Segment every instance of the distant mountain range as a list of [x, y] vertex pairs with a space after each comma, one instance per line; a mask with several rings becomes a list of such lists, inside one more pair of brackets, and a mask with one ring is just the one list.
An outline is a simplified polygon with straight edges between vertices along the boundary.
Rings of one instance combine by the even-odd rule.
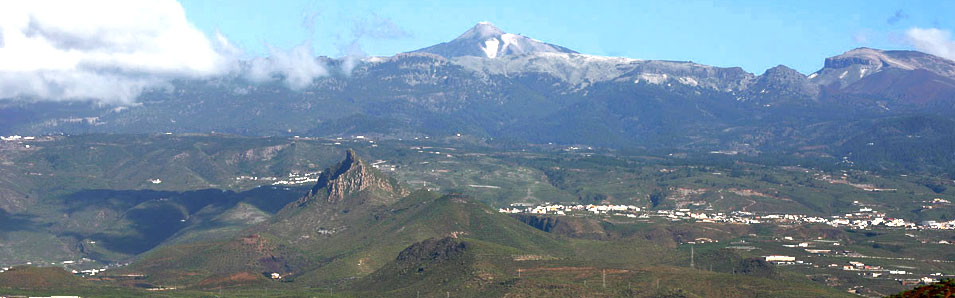
[[[824, 68], [807, 76], [781, 64], [757, 76], [738, 67], [724, 68], [688, 62], [632, 59], [589, 55], [520, 35], [507, 33], [483, 21], [452, 41], [393, 56], [366, 58], [347, 74], [342, 71], [317, 79], [305, 90], [290, 90], [278, 81], [256, 84], [239, 76], [175, 82], [173, 88], [145, 93], [134, 106], [107, 106], [77, 102], [26, 102], [0, 99], [0, 134], [214, 132], [248, 135], [372, 136], [385, 138], [436, 137], [462, 134], [480, 143], [509, 145], [533, 143], [576, 144], [621, 148], [700, 150], [720, 150], [752, 154], [774, 152], [839, 156], [861, 149], [845, 147], [847, 140], [861, 136], [863, 131], [900, 117], [947, 123], [955, 113], [955, 62], [920, 52], [860, 48], [826, 59]], [[332, 70], [347, 61], [339, 59], [317, 58]], [[942, 130], [930, 135], [945, 135]]]

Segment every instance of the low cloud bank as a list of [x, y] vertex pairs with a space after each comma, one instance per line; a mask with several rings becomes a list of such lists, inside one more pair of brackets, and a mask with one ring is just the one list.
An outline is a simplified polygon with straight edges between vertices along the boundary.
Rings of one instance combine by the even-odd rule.
[[7, 3], [0, 15], [0, 98], [14, 98], [60, 100], [95, 100], [106, 103], [131, 103], [144, 89], [162, 87], [172, 78], [198, 78], [218, 75], [232, 71], [236, 64], [229, 50], [234, 49], [223, 37], [211, 40], [189, 23], [181, 6], [175, 1], [101, 1], [97, 2], [75, 1], [54, 2], [42, 1], [17, 1]]
[[951, 37], [951, 32], [935, 28], [918, 28], [916, 27], [906, 30], [906, 37], [909, 43], [917, 50], [948, 59], [955, 60], [955, 42]]
[[220, 34], [209, 37], [188, 22], [182, 6], [175, 0], [145, 1], [23, 1], [7, 3], [0, 13], [0, 99], [41, 100], [91, 100], [99, 103], [124, 105], [133, 104], [138, 96], [146, 90], [168, 88], [173, 79], [198, 79], [229, 75], [242, 77], [254, 82], [281, 80], [291, 89], [304, 89], [316, 78], [328, 75], [328, 69], [316, 59], [310, 41], [289, 50], [270, 48], [268, 56], [240, 62], [241, 51]]
[[322, 77], [328, 75], [328, 71], [326, 67], [313, 57], [313, 49], [310, 42], [306, 42], [289, 50], [285, 50], [269, 47], [269, 56], [257, 58], [251, 60], [245, 73], [245, 77], [251, 81], [258, 83], [278, 79], [283, 79], [289, 88], [295, 90], [299, 90], [303, 89], [311, 84], [315, 78]]

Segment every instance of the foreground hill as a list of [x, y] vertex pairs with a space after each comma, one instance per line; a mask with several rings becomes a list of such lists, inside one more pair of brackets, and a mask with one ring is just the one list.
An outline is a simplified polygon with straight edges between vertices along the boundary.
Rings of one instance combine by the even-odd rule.
[[432, 238], [450, 237], [486, 241], [505, 248], [513, 254], [530, 253], [552, 255], [567, 251], [566, 247], [549, 235], [499, 213], [467, 197], [420, 191], [410, 194], [392, 178], [385, 176], [365, 163], [349, 150], [344, 161], [325, 171], [313, 189], [299, 200], [288, 204], [272, 220], [244, 231], [236, 238], [220, 242], [168, 246], [148, 254], [131, 268], [149, 273], [158, 282], [181, 284], [198, 281], [197, 285], [205, 287], [221, 286], [223, 282], [232, 282], [237, 274], [254, 277], [247, 282], [261, 281], [264, 273], [276, 273], [301, 283], [317, 285], [367, 275], [383, 266], [403, 249], [416, 242]]
[[[241, 289], [247, 286], [272, 287], [288, 290], [304, 287], [330, 287], [363, 295], [434, 295], [450, 291], [466, 296], [498, 296], [508, 294], [532, 296], [562, 293], [596, 293], [607, 296], [626, 295], [651, 295], [671, 291], [693, 295], [747, 296], [757, 293], [774, 293], [780, 297], [810, 291], [825, 295], [836, 294], [792, 275], [779, 275], [786, 282], [774, 282], [767, 277], [711, 273], [702, 277], [709, 290], [680, 287], [687, 273], [672, 265], [684, 257], [650, 241], [630, 238], [613, 242], [573, 239], [542, 231], [461, 195], [443, 195], [422, 190], [408, 194], [397, 182], [369, 166], [352, 151], [348, 151], [344, 161], [328, 169], [313, 189], [299, 200], [289, 204], [271, 220], [241, 232], [231, 240], [165, 246], [147, 254], [124, 271], [147, 274], [145, 282], [198, 290], [223, 288]], [[639, 290], [623, 286], [622, 280], [638, 278], [648, 274], [664, 281], [665, 290], [653, 289], [641, 284]], [[611, 287], [589, 288], [587, 280], [610, 271]], [[727, 278], [763, 290], [739, 290], [716, 285]], [[278, 274], [285, 283], [268, 280], [273, 273]]]
[[[237, 171], [232, 175], [243, 176], [250, 171], [291, 163], [314, 170], [310, 163], [333, 164], [316, 176], [314, 185], [288, 189], [275, 185], [225, 193], [215, 190], [173, 192], [138, 190], [82, 192], [98, 211], [125, 213], [119, 220], [99, 222], [105, 233], [139, 227], [148, 233], [113, 234], [116, 238], [87, 238], [78, 254], [94, 257], [120, 242], [148, 246], [129, 267], [110, 268], [103, 279], [128, 273], [146, 274], [145, 279], [130, 281], [95, 280], [89, 287], [109, 286], [103, 291], [119, 291], [121, 297], [141, 290], [129, 287], [166, 287], [160, 296], [196, 296], [223, 291], [230, 296], [262, 296], [266, 290], [291, 296], [309, 296], [330, 290], [344, 295], [377, 296], [446, 295], [447, 291], [465, 296], [514, 296], [571, 295], [652, 297], [663, 295], [749, 297], [757, 295], [796, 296], [809, 292], [822, 296], [840, 296], [844, 290], [834, 290], [784, 266], [774, 269], [757, 257], [780, 248], [768, 239], [761, 251], [746, 253], [723, 248], [730, 242], [757, 232], [747, 242], [782, 234], [759, 226], [649, 223], [615, 216], [536, 218], [503, 215], [485, 204], [502, 207], [514, 202], [539, 203], [545, 200], [635, 204], [651, 209], [652, 203], [642, 195], [661, 190], [658, 209], [681, 208], [691, 201], [723, 210], [781, 210], [823, 215], [857, 211], [851, 200], [878, 205], [878, 209], [910, 216], [908, 193], [919, 200], [926, 194], [951, 200], [943, 185], [935, 185], [938, 193], [916, 184], [921, 178], [901, 178], [853, 177], [904, 189], [899, 194], [866, 192], [847, 185], [832, 185], [814, 178], [815, 173], [744, 164], [682, 166], [689, 161], [662, 157], [626, 158], [605, 153], [500, 152], [462, 146], [367, 140], [308, 140], [294, 137], [282, 141], [210, 136], [172, 137], [163, 135], [152, 138], [127, 136], [86, 136], [30, 143], [45, 148], [13, 159], [2, 166], [13, 169], [48, 158], [52, 168], [68, 169], [54, 179], [72, 180], [76, 168], [95, 168], [82, 161], [103, 158], [94, 152], [143, 152], [160, 160], [179, 155], [162, 144], [174, 147], [188, 139], [200, 145], [180, 149], [211, 157], [206, 165]], [[888, 246], [876, 248], [866, 242], [879, 236], [839, 231], [828, 231], [820, 235], [840, 240], [846, 249], [860, 249], [878, 254], [900, 251], [946, 256], [946, 252], [922, 251], [923, 246]], [[85, 179], [95, 182], [117, 177], [116, 185], [141, 182], [137, 176], [90, 174]], [[692, 252], [686, 242], [699, 238], [721, 240], [708, 246], [695, 246], [697, 268], [689, 267]], [[128, 161], [108, 165], [111, 174], [142, 165], [134, 158], [119, 158]], [[45, 230], [19, 211], [4, 223], [28, 219], [30, 232]], [[449, 192], [409, 191], [410, 182], [425, 180], [428, 187]], [[0, 241], [16, 240], [21, 231], [0, 228]], [[82, 209], [67, 214], [74, 218], [95, 218], [96, 211]], [[258, 160], [248, 167], [228, 168], [239, 157]], [[271, 146], [280, 146], [270, 161], [256, 159]], [[940, 206], [919, 216], [945, 216], [949, 210]], [[218, 171], [209, 181], [231, 181], [228, 171]], [[337, 163], [316, 157], [335, 150]], [[173, 235], [152, 233], [154, 227], [170, 227]], [[86, 263], [78, 257], [53, 257], [47, 264], [68, 259]], [[356, 146], [341, 158], [342, 146], [334, 141]], [[53, 154], [71, 149], [86, 155]], [[42, 199], [34, 207], [61, 202]], [[72, 224], [62, 232], [85, 231]], [[13, 293], [33, 293], [19, 285]], [[895, 241], [916, 241], [899, 234]], [[194, 169], [202, 163], [191, 163], [182, 169]], [[277, 281], [270, 278], [273, 272], [283, 277]], [[140, 202], [140, 193], [153, 195]], [[147, 240], [159, 243], [152, 247], [145, 245]], [[186, 182], [178, 187], [198, 187]], [[154, 147], [151, 152], [136, 146]], [[442, 150], [441, 155], [424, 150]], [[887, 285], [895, 292], [899, 285]]]
[[0, 274], [0, 287], [39, 290], [57, 288], [64, 288], [90, 286], [90, 282], [80, 277], [75, 276], [69, 272], [55, 267], [38, 267], [23, 266], [11, 268], [9, 271]]
[[[859, 127], [821, 126], [812, 129], [858, 130], [864, 133], [825, 142], [840, 150], [831, 157], [813, 158], [811, 154], [823, 150], [807, 148], [797, 152], [808, 157], [766, 154], [758, 158], [698, 152], [649, 154], [597, 150], [567, 151], [562, 147], [506, 151], [472, 145], [465, 137], [439, 141], [333, 140], [295, 138], [258, 138], [212, 135], [92, 135], [46, 138], [21, 143], [1, 142], [0, 163], [0, 266], [92, 259], [103, 265], [124, 263], [163, 244], [229, 239], [237, 232], [268, 221], [291, 202], [301, 199], [315, 184], [280, 184], [299, 179], [317, 180], [323, 166], [339, 162], [345, 146], [354, 147], [381, 169], [415, 188], [425, 187], [462, 194], [499, 209], [513, 203], [538, 204], [542, 202], [619, 203], [658, 208], [681, 208], [689, 204], [709, 204], [721, 211], [794, 212], [825, 217], [859, 210], [852, 201], [871, 204], [890, 216], [917, 222], [928, 220], [945, 221], [953, 217], [949, 208], [916, 208], [935, 198], [953, 201], [951, 180], [940, 176], [919, 174], [918, 162], [925, 162], [940, 170], [953, 161], [945, 148], [955, 127], [932, 119], [900, 118], [885, 123], [862, 123]], [[849, 171], [846, 180], [859, 187], [828, 183], [821, 175], [842, 175], [843, 170]], [[900, 190], [896, 192], [865, 192], [863, 184]], [[807, 173], [782, 166], [798, 164], [809, 169]], [[340, 210], [351, 208], [351, 203], [342, 203]], [[916, 141], [924, 146], [912, 147], [906, 145]], [[746, 195], [745, 190], [758, 191], [758, 195]], [[376, 205], [397, 200], [396, 195]], [[657, 193], [659, 200], [648, 199]]]
[[[760, 256], [777, 253], [824, 265], [845, 263], [846, 256], [812, 254], [779, 244], [811, 243], [829, 247], [818, 238], [839, 242], [839, 250], [901, 259], [878, 265], [915, 267], [914, 275], [951, 271], [949, 263], [931, 261], [953, 258], [942, 241], [954, 240], [944, 231], [860, 230], [830, 226], [710, 224], [684, 220], [672, 222], [656, 213], [686, 208], [701, 212], [792, 213], [826, 217], [858, 212], [864, 206], [910, 222], [952, 219], [952, 180], [907, 172], [864, 171], [841, 159], [783, 157], [778, 161], [703, 152], [628, 155], [619, 151], [557, 147], [502, 150], [473, 145], [467, 138], [398, 141], [375, 139], [256, 138], [213, 135], [83, 135], [1, 143], [0, 158], [0, 264], [51, 264], [77, 270], [109, 266], [103, 280], [127, 273], [147, 273], [146, 279], [123, 282], [96, 280], [89, 287], [110, 286], [172, 287], [167, 296], [201, 295], [221, 289], [235, 296], [262, 296], [264, 289], [299, 297], [329, 290], [362, 296], [440, 295], [447, 291], [514, 296], [568, 295], [649, 296], [677, 293], [689, 296], [784, 296], [812, 290], [826, 297], [860, 284], [875, 293], [895, 293], [903, 287], [890, 279], [871, 279], [831, 266], [769, 266]], [[502, 216], [498, 209], [514, 203], [536, 205], [545, 202], [568, 204], [622, 204], [639, 206], [650, 219], [591, 214]], [[871, 136], [886, 130], [938, 139], [947, 128], [911, 118], [899, 118], [897, 124], [871, 130]], [[880, 159], [891, 154], [864, 137], [843, 144], [856, 149]], [[704, 238], [720, 241], [692, 246], [687, 244]], [[284, 277], [280, 281], [270, 280], [271, 272]], [[793, 242], [778, 240], [783, 235], [796, 238]], [[752, 245], [753, 251], [730, 249]], [[936, 150], [926, 145], [919, 154]], [[424, 186], [434, 191], [409, 191]], [[309, 184], [289, 184], [307, 178]]]

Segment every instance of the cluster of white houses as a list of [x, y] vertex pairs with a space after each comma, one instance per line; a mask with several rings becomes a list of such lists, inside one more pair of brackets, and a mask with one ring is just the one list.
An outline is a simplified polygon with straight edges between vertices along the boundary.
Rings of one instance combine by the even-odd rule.
[[[886, 269], [881, 266], [875, 265], [868, 265], [862, 262], [856, 261], [849, 261], [844, 265], [834, 264], [829, 264], [827, 268], [840, 269], [846, 271], [852, 271], [857, 272], [865, 277], [876, 278], [882, 277], [887, 275], [896, 276], [895, 280], [903, 284], [928, 284], [937, 283], [943, 275], [942, 273], [935, 273], [917, 279], [911, 278], [904, 278], [904, 275], [912, 275], [913, 272], [902, 270], [896, 270]], [[766, 261], [774, 264], [785, 265], [800, 264], [813, 265], [810, 263], [806, 263], [802, 261], [798, 261], [795, 257], [783, 255], [768, 255], [762, 257]]]
[[835, 264], [831, 264], [827, 267], [834, 268], [840, 268], [845, 271], [857, 271], [861, 275], [872, 278], [878, 278], [887, 275], [896, 276], [895, 280], [905, 285], [914, 284], [931, 284], [939, 282], [938, 277], [943, 275], [940, 273], [936, 273], [916, 279], [900, 277], [900, 276], [913, 274], [914, 273], [903, 270], [894, 270], [886, 269], [881, 266], [873, 265], [868, 265], [858, 261], [849, 261], [848, 264], [841, 265]]
[[35, 140], [35, 137], [31, 136], [30, 136], [10, 135], [12, 136], [0, 136], [0, 141], [26, 141]]
[[622, 215], [630, 217], [637, 217], [636, 213], [641, 211], [641, 208], [633, 205], [595, 205], [591, 204], [585, 205], [580, 204], [574, 205], [550, 204], [532, 207], [521, 207], [516, 204], [512, 204], [510, 208], [501, 208], [498, 212], [505, 213], [553, 214], [558, 215], [566, 215], [572, 212], [585, 212], [595, 214], [609, 214]]
[[294, 172], [293, 173], [289, 173], [287, 177], [281, 177], [283, 178], [267, 176], [264, 177], [244, 175], [233, 178], [237, 181], [272, 181], [271, 185], [295, 185], [316, 183], [321, 172], [306, 172], [302, 173]]
[[71, 270], [72, 273], [78, 275], [85, 275], [94, 276], [107, 270], [108, 269], [104, 267], [104, 268], [93, 269], [77, 270]]
[[871, 227], [880, 226], [912, 229], [925, 228], [936, 228], [947, 227], [943, 225], [923, 226], [897, 218], [886, 218], [885, 214], [875, 211], [870, 208], [860, 208], [858, 212], [850, 213], [828, 217], [810, 216], [799, 214], [767, 214], [759, 215], [752, 212], [738, 211], [727, 213], [720, 212], [716, 213], [693, 212], [686, 209], [678, 210], [657, 210], [657, 215], [677, 220], [684, 219], [693, 219], [700, 222], [733, 223], [747, 224], [766, 223], [795, 224], [803, 223], [812, 224], [824, 224], [836, 227], [848, 227], [858, 229], [867, 229]]
[[272, 177], [267, 178], [274, 178], [271, 180], [278, 180], [274, 182], [273, 181], [272, 185], [290, 185], [309, 184], [316, 183], [321, 172], [307, 172], [303, 173], [289, 173], [287, 177], [283, 179], [279, 179]]
[[[299, 185], [316, 183], [322, 171], [317, 171], [315, 172], [294, 172], [290, 173], [285, 177], [276, 177], [266, 176], [262, 177], [256, 176], [243, 175], [233, 178], [237, 181], [272, 181], [271, 185]], [[370, 165], [378, 170], [395, 171], [397, 166], [385, 164], [388, 161], [381, 160], [377, 160]]]
[[[63, 269], [76, 275], [93, 276], [100, 274], [111, 268], [116, 268], [126, 266], [130, 263], [117, 263], [105, 265], [96, 265], [92, 264], [93, 260], [87, 258], [83, 258], [77, 261], [69, 260], [49, 263], [50, 266], [62, 266]], [[20, 265], [31, 266], [46, 266], [47, 263], [43, 262], [36, 263], [29, 261]], [[0, 273], [12, 270], [15, 266], [11, 267], [0, 267]]]
[[888, 218], [885, 214], [864, 206], [856, 212], [827, 217], [813, 216], [798, 214], [759, 214], [743, 211], [735, 211], [727, 213], [715, 212], [693, 211], [689, 209], [673, 209], [649, 211], [640, 214], [641, 208], [633, 205], [573, 205], [549, 204], [527, 207], [514, 204], [507, 208], [501, 208], [498, 212], [507, 213], [518, 213], [564, 215], [575, 215], [570, 212], [579, 211], [575, 214], [619, 215], [636, 218], [663, 217], [674, 221], [685, 220], [693, 220], [697, 222], [749, 224], [767, 223], [788, 224], [824, 224], [836, 227], [847, 227], [857, 229], [868, 229], [874, 227], [886, 227], [910, 229], [926, 229], [955, 230], [955, 220], [945, 222], [931, 221], [925, 221], [919, 224], [899, 218]]
[[955, 230], [955, 219], [950, 221], [941, 221], [943, 222], [935, 221], [923, 221], [918, 227], [923, 227], [927, 229], [950, 230]]

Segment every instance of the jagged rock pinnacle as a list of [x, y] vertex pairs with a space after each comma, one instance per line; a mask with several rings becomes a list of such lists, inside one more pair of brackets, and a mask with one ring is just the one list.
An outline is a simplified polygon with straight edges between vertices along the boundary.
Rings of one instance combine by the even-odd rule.
[[371, 189], [376, 190], [399, 197], [407, 194], [407, 190], [403, 188], [393, 179], [381, 173], [364, 163], [354, 150], [348, 149], [344, 160], [336, 165], [323, 171], [318, 180], [306, 196], [299, 200], [298, 205], [302, 207], [315, 200], [323, 200], [329, 203], [336, 203], [344, 201], [350, 195]]

